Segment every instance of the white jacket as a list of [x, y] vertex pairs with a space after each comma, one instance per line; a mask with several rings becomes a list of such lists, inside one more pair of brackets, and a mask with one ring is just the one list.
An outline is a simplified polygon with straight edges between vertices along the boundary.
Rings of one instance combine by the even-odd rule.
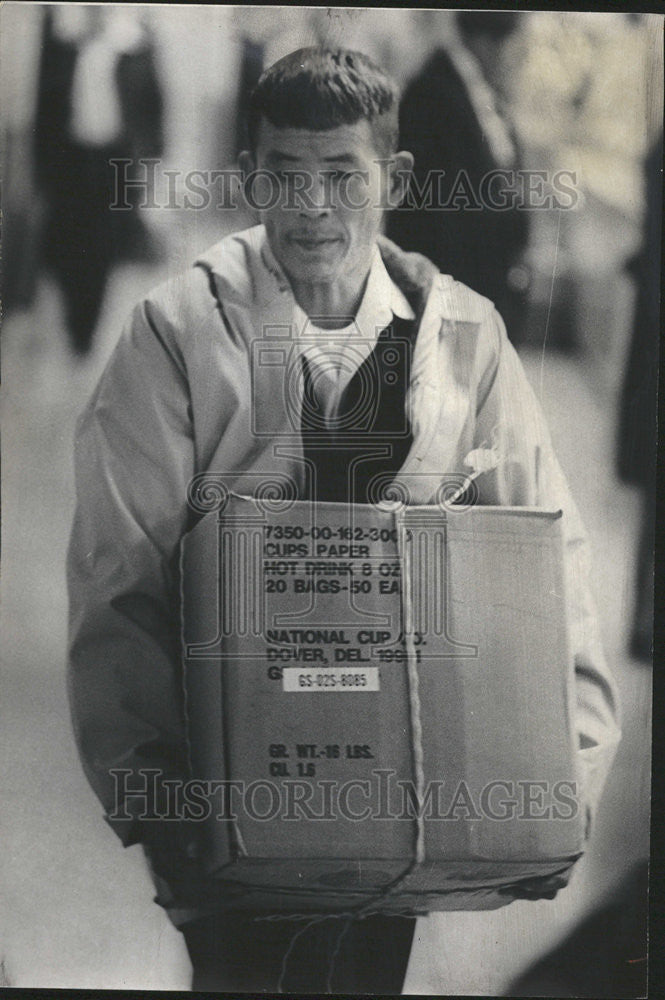
[[[252, 363], [259, 341], [284, 338], [294, 312], [291, 290], [268, 248], [262, 226], [223, 239], [185, 273], [161, 286], [137, 306], [77, 427], [76, 452], [77, 507], [68, 560], [71, 612], [70, 694], [75, 729], [86, 773], [108, 813], [113, 807], [114, 784], [108, 769], [158, 767], [170, 776], [183, 777], [184, 742], [177, 604], [179, 544], [196, 519], [187, 503], [187, 488], [194, 474], [210, 471], [226, 474], [229, 489], [252, 494], [261, 477], [276, 473], [299, 479], [301, 446], [290, 399], [284, 389], [284, 364], [261, 370], [259, 392]], [[570, 625], [577, 681], [577, 720], [588, 804], [593, 811], [619, 738], [615, 687], [603, 656], [589, 585], [588, 549], [582, 524], [555, 456], [541, 412], [493, 303], [437, 271], [422, 256], [404, 253], [383, 238], [378, 243], [389, 274], [410, 301], [419, 321], [407, 402], [414, 440], [400, 477], [408, 483], [413, 503], [429, 503], [443, 477], [485, 470], [477, 479], [480, 503], [563, 509]], [[137, 837], [131, 820], [112, 824], [126, 844]]]

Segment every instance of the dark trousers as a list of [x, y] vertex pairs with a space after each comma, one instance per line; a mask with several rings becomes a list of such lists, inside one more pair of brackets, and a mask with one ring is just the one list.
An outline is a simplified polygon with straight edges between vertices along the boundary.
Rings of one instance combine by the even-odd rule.
[[270, 915], [259, 911], [242, 911], [235, 913], [222, 913], [192, 921], [182, 927], [193, 968], [192, 989], [197, 991], [319, 993], [334, 992], [339, 993], [401, 995], [415, 927], [415, 917], [376, 915], [354, 920], [338, 917], [303, 919], [264, 919]]
[[147, 250], [147, 235], [135, 204], [128, 210], [112, 210], [114, 202], [132, 204], [122, 189], [116, 191], [116, 175], [111, 161], [123, 155], [123, 150], [115, 146], [92, 149], [67, 140], [61, 149], [61, 171], [50, 182], [47, 192], [48, 207], [44, 249], [46, 261], [60, 288], [64, 301], [67, 328], [71, 344], [77, 353], [84, 354], [90, 350], [102, 306], [109, 274], [116, 261], [137, 257], [142, 246]]

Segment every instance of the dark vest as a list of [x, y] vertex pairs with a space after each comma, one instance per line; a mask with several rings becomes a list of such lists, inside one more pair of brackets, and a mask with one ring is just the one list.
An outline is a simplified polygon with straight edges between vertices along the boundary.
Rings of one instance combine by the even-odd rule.
[[302, 357], [303, 401], [301, 413], [301, 431], [305, 459], [308, 464], [306, 498], [311, 500], [362, 503], [376, 502], [381, 496], [381, 488], [393, 479], [402, 466], [412, 444], [412, 433], [405, 411], [406, 392], [410, 381], [411, 360], [416, 328], [415, 322], [394, 317], [392, 324], [382, 331], [373, 350], [353, 376], [341, 396], [334, 427], [327, 428], [315, 394], [309, 361]]

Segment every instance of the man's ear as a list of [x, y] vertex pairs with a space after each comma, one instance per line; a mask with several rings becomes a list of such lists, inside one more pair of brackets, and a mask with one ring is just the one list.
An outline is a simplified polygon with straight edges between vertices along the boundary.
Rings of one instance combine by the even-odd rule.
[[394, 154], [389, 169], [390, 173], [389, 180], [389, 208], [399, 206], [402, 202], [410, 184], [414, 163], [414, 156], [409, 151], [399, 151]]
[[256, 165], [254, 156], [250, 151], [246, 150], [240, 152], [238, 158], [238, 164], [243, 174], [244, 179], [255, 170]]

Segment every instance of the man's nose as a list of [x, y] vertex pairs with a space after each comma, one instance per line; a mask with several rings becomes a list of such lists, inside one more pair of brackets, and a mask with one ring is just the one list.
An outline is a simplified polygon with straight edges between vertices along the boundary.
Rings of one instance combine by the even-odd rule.
[[306, 174], [302, 188], [298, 195], [298, 208], [301, 215], [308, 217], [319, 217], [328, 215], [333, 207], [330, 176], [326, 176], [325, 172], [318, 171]]

